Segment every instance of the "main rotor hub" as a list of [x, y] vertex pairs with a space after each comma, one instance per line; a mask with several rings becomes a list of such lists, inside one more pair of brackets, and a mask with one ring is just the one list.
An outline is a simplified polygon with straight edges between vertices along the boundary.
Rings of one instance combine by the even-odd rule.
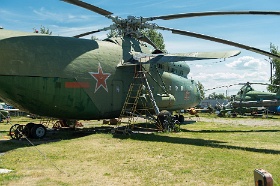
[[115, 26], [122, 35], [131, 35], [137, 37], [141, 37], [141, 30], [147, 28], [155, 28], [155, 24], [153, 24], [147, 23], [147, 20], [142, 17], [131, 16], [127, 16], [126, 20], [119, 17], [115, 17], [110, 15], [111, 16], [106, 16], [109, 18], [115, 23]]

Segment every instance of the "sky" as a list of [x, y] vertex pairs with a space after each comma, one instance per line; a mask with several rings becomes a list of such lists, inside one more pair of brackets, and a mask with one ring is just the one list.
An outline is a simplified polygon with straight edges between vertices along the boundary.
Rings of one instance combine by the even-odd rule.
[[[201, 83], [207, 89], [241, 83], [250, 82], [269, 83], [271, 65], [268, 57], [249, 51], [226, 45], [180, 35], [173, 34], [169, 31], [160, 31], [164, 38], [166, 49], [169, 53], [200, 52], [212, 52], [232, 50], [241, 50], [241, 55], [227, 59], [207, 60], [187, 62], [191, 70], [188, 77]], [[111, 20], [94, 12], [57, 0], [1, 0], [0, 9], [0, 27], [9, 30], [14, 30], [31, 32], [35, 29], [39, 30], [41, 26], [49, 29], [53, 35], [65, 36], [70, 37], [82, 33], [106, 27], [112, 24]], [[279, 35], [280, 25], [280, 16], [250, 15], [228, 15], [226, 16], [214, 16], [187, 18], [168, 20], [156, 20], [152, 22], [161, 26], [204, 34], [240, 43], [264, 50], [269, 51], [271, 42], [276, 46], [280, 46], [280, 39]], [[278, 0], [237, 0], [233, 1], [223, 0], [164, 0], [160, 1], [150, 0], [133, 1], [121, 0], [84, 0], [84, 1], [114, 13], [113, 15], [125, 18], [130, 15], [141, 17], [148, 17], [182, 13], [213, 11], [245, 11], [249, 10], [276, 11], [280, 11], [280, 5]], [[219, 94], [232, 95], [237, 93], [241, 86], [233, 86], [206, 91], [206, 95], [214, 92]], [[93, 35], [100, 39], [104, 39], [107, 33], [106, 31]], [[266, 91], [266, 87], [259, 85], [252, 85], [257, 90]]]

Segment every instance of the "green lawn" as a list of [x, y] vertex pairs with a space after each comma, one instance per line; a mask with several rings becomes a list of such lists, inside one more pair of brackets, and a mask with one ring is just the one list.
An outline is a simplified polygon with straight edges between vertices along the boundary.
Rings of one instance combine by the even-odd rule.
[[[275, 185], [279, 185], [280, 181], [280, 121], [271, 119], [272, 125], [236, 125], [212, 122], [210, 117], [208, 122], [198, 122], [181, 126], [181, 132], [175, 133], [135, 134], [129, 136], [121, 135], [113, 135], [109, 133], [80, 133], [69, 131], [62, 134], [53, 134], [44, 140], [31, 140], [36, 144], [35, 148], [25, 140], [17, 141], [0, 141], [0, 152], [6, 153], [0, 157], [0, 168], [11, 169], [12, 173], [0, 174], [0, 185], [200, 185], [236, 185], [243, 186], [254, 185], [253, 171], [258, 168], [262, 168], [270, 172], [273, 176]], [[8, 130], [8, 126], [0, 123], [0, 138]], [[254, 123], [257, 119], [248, 119], [248, 121]], [[228, 118], [229, 122], [238, 118]]]

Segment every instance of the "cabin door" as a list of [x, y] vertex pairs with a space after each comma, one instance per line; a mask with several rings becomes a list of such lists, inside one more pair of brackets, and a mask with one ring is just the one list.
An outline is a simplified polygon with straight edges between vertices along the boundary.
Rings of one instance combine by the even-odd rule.
[[124, 101], [123, 94], [123, 82], [121, 81], [113, 81], [112, 98], [112, 111], [117, 111], [117, 110], [121, 111], [123, 104], [123, 99]]

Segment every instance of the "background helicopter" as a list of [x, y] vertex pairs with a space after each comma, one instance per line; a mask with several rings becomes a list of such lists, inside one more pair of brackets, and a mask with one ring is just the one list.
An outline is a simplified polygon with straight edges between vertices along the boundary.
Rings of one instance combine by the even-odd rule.
[[[149, 22], [157, 19], [166, 20], [202, 16], [247, 14], [252, 15], [279, 15], [279, 12], [267, 11], [246, 11], [189, 13], [159, 16], [146, 18], [142, 17], [129, 16], [125, 18], [121, 18], [108, 11], [78, 0], [64, 0], [64, 2], [76, 5], [102, 15], [113, 21], [112, 25], [96, 30], [77, 35], [72, 38], [66, 37], [40, 35], [32, 33], [9, 31], [4, 29], [0, 30], [0, 63], [2, 67], [0, 71], [1, 81], [0, 95], [2, 99], [16, 107], [29, 112], [40, 115], [66, 119], [91, 119], [114, 118], [119, 116], [127, 102], [126, 99], [130, 92], [130, 86], [134, 81], [134, 77], [145, 74], [144, 86], [137, 97], [148, 98], [148, 104], [158, 116], [160, 110], [178, 110], [195, 106], [200, 102], [200, 95], [196, 83], [187, 77], [190, 70], [188, 65], [184, 61], [208, 59], [225, 58], [239, 55], [239, 51], [204, 53], [165, 54], [158, 50], [150, 39], [141, 34], [141, 29], [156, 29], [170, 31], [175, 34], [199, 38], [233, 46], [274, 58], [280, 58], [279, 56], [259, 49], [238, 43], [214, 37], [187, 31], [163, 27]], [[117, 38], [110, 38], [103, 41], [93, 41], [78, 38], [91, 34], [112, 29], [116, 29], [121, 36]], [[147, 44], [153, 46], [155, 50], [151, 51]], [[146, 42], [146, 46], [138, 41]]]
[[220, 88], [236, 86], [241, 85], [243, 85], [237, 93], [236, 95], [231, 95], [231, 100], [228, 104], [224, 105], [220, 105], [218, 106], [220, 111], [218, 115], [224, 116], [227, 112], [231, 111], [233, 113], [238, 113], [242, 115], [242, 114], [247, 113], [257, 113], [259, 109], [263, 110], [264, 106], [268, 111], [276, 112], [280, 112], [278, 108], [280, 104], [280, 90], [276, 93], [267, 92], [255, 90], [251, 85], [256, 85], [275, 86], [279, 87], [279, 85], [273, 85], [265, 83], [256, 83], [246, 82], [248, 83], [243, 83], [233, 84], [228, 86], [224, 86], [216, 87], [212, 89], [206, 89], [208, 90], [212, 90]]
[[267, 107], [276, 107], [280, 106], [280, 90], [279, 88], [277, 93], [266, 92], [262, 91], [257, 91], [250, 85], [255, 84], [266, 85], [266, 86], [270, 85], [279, 87], [279, 85], [274, 85], [263, 83], [252, 83], [249, 82], [245, 83], [239, 83], [239, 85], [243, 85], [239, 92], [231, 98], [233, 99], [232, 106], [235, 107], [262, 107], [260, 106]]
[[[260, 83], [252, 83], [248, 82], [246, 83], [240, 83], [237, 85], [243, 85], [240, 90], [234, 98], [234, 101], [257, 101], [268, 100], [272, 100], [279, 99], [280, 97], [280, 92], [275, 93], [260, 91], [255, 90], [251, 85], [253, 84], [268, 85], [270, 84]], [[277, 85], [272, 85], [275, 86], [279, 86]]]

